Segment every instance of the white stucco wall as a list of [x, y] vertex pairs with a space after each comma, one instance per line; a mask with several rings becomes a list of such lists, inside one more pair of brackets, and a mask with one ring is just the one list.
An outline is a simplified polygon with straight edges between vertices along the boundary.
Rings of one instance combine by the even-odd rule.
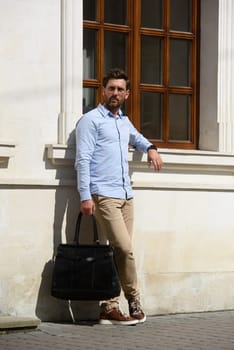
[[0, 19], [1, 26], [0, 66], [1, 82], [0, 86], [1, 104], [0, 127], [0, 140], [12, 141], [15, 145], [14, 157], [7, 167], [1, 169], [1, 179], [13, 179], [48, 178], [52, 175], [45, 168], [45, 164], [43, 160], [45, 143], [57, 141], [57, 116], [59, 112], [60, 100], [60, 8], [58, 0], [46, 1], [23, 1], [12, 0], [1, 3]]
[[[232, 208], [234, 201], [233, 193], [224, 193], [200, 191], [141, 190], [136, 192], [136, 211], [141, 214], [136, 217], [135, 228], [136, 239], [135, 240], [139, 271], [146, 309], [149, 313], [153, 309], [158, 313], [185, 312], [194, 310], [198, 311], [222, 309], [233, 309], [233, 289], [234, 273], [233, 246], [229, 244], [233, 241], [233, 231]], [[142, 203], [145, 203], [146, 209], [142, 211]]]
[[[0, 4], [0, 25], [1, 29], [0, 62], [1, 83], [0, 89], [0, 225], [1, 252], [0, 257], [0, 314], [36, 316], [43, 320], [71, 320], [71, 309], [76, 319], [86, 319], [98, 317], [98, 303], [73, 302], [69, 307], [68, 302], [56, 300], [50, 294], [53, 252], [61, 241], [72, 240], [76, 216], [79, 209], [79, 197], [76, 190], [76, 178], [74, 168], [74, 150], [58, 143], [58, 139], [68, 138], [77, 112], [78, 119], [82, 106], [81, 91], [82, 53], [82, 44], [77, 57], [79, 45], [72, 46], [71, 31], [75, 31], [74, 42], [79, 35], [77, 26], [67, 28], [61, 42], [61, 2], [56, 0], [30, 1], [9, 0]], [[232, 154], [192, 151], [160, 150], [165, 163], [162, 173], [158, 174], [147, 168], [146, 158], [135, 152], [129, 152], [131, 174], [135, 195], [135, 223], [134, 244], [143, 303], [147, 314], [155, 314], [230, 309], [234, 307], [233, 295], [234, 275], [234, 223], [232, 219], [232, 210], [234, 203], [234, 159]], [[81, 2], [77, 0], [62, 1], [66, 13], [65, 21], [75, 12], [81, 29], [82, 11], [73, 11]], [[77, 78], [74, 86], [61, 78], [61, 71], [67, 78], [72, 70]], [[204, 108], [202, 118], [210, 126], [210, 115]], [[67, 53], [66, 59], [61, 60], [61, 53], [73, 47], [73, 53]], [[206, 104], [213, 103], [215, 98], [206, 92]], [[206, 142], [213, 147], [217, 140], [211, 140]], [[209, 137], [209, 132], [204, 129], [205, 137]], [[123, 309], [127, 307], [122, 297]]]
[[[0, 314], [25, 315], [35, 315], [39, 290], [41, 285], [41, 276], [46, 264], [53, 256], [54, 244], [60, 241], [61, 228], [65, 232], [70, 230], [66, 227], [66, 213], [68, 213], [72, 225], [71, 206], [76, 215], [78, 208], [78, 196], [75, 186], [71, 189], [68, 182], [75, 180], [75, 172], [73, 167], [54, 166], [47, 158], [46, 144], [56, 144], [58, 140], [58, 117], [65, 107], [61, 105], [61, 2], [56, 0], [33, 1], [29, 0], [20, 1], [14, 0], [0, 3], [0, 41], [0, 72], [1, 76], [0, 93], [1, 102], [0, 107], [0, 230], [1, 243], [0, 264]], [[81, 21], [82, 12], [78, 12]]]

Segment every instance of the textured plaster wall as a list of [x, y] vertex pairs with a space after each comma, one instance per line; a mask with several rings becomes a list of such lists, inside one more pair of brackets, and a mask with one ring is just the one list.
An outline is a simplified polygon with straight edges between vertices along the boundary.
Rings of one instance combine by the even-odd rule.
[[[135, 236], [135, 247], [137, 256], [140, 281], [146, 308], [149, 313], [163, 313], [214, 310], [233, 308], [234, 253], [233, 244], [233, 230], [232, 209], [234, 202], [233, 193], [208, 192], [200, 191], [153, 191], [141, 190], [136, 192], [136, 207]], [[145, 203], [143, 211], [142, 203]]]
[[[135, 227], [133, 240], [143, 304], [148, 314], [162, 314], [169, 313], [220, 310], [233, 308], [234, 256], [232, 209], [234, 200], [232, 193], [226, 193], [195, 191], [175, 191], [135, 189]], [[5, 204], [0, 208], [1, 222], [1, 238], [0, 272], [1, 276], [0, 289], [0, 314], [23, 315], [34, 315], [44, 320], [53, 320], [90, 319], [98, 317], [98, 302], [72, 302], [60, 301], [50, 296], [53, 253], [60, 242], [71, 241], [73, 237], [76, 217], [79, 207], [79, 198], [74, 187], [70, 188], [42, 189], [0, 189], [0, 201]], [[86, 220], [87, 236], [82, 238], [89, 241], [90, 231], [89, 222]], [[122, 307], [127, 312], [127, 304], [122, 296]]]
[[56, 0], [45, 1], [9, 0], [0, 4], [1, 41], [0, 52], [0, 72], [1, 76], [0, 93], [1, 100], [0, 111], [0, 141], [11, 141], [15, 144], [14, 159], [5, 167], [1, 168], [1, 178], [12, 179], [51, 178], [51, 172], [45, 171], [44, 152], [46, 143], [55, 143], [57, 139], [57, 117], [60, 110], [60, 2]]

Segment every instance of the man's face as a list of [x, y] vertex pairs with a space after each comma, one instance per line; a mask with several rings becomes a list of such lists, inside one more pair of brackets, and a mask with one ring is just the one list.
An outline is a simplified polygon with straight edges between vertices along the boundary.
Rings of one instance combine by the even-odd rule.
[[104, 106], [111, 111], [114, 112], [118, 111], [121, 107], [126, 99], [128, 98], [129, 94], [129, 90], [126, 89], [126, 81], [123, 79], [113, 79], [109, 80], [106, 86], [107, 87], [103, 87], [103, 94]]

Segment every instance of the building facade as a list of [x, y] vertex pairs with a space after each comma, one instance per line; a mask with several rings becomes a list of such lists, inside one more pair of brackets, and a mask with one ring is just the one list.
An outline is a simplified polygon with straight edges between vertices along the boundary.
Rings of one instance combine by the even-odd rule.
[[[0, 58], [1, 83], [0, 88], [0, 229], [1, 244], [0, 265], [0, 315], [36, 316], [46, 321], [97, 318], [98, 303], [60, 301], [50, 296], [52, 261], [58, 243], [72, 240], [79, 207], [79, 196], [76, 189], [76, 174], [74, 168], [75, 145], [74, 130], [76, 122], [82, 114], [83, 88], [83, 5], [81, 0], [60, 0], [24, 1], [9, 0], [0, 4], [1, 31]], [[156, 173], [147, 167], [146, 156], [129, 149], [129, 162], [135, 197], [135, 223], [134, 242], [142, 299], [146, 313], [150, 315], [171, 313], [222, 310], [234, 308], [233, 290], [234, 280], [234, 223], [233, 219], [234, 193], [234, 110], [232, 91], [234, 77], [233, 34], [234, 4], [232, 0], [201, 0], [200, 9], [199, 105], [199, 118], [198, 145], [196, 149], [158, 148], [164, 161], [163, 171]]]

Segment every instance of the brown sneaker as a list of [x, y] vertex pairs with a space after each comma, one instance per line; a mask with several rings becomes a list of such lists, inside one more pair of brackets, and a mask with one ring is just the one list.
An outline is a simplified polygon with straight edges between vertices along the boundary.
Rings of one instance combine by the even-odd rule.
[[123, 313], [117, 308], [112, 308], [112, 309], [104, 311], [101, 312], [100, 317], [99, 324], [106, 325], [134, 325], [138, 323], [139, 322], [137, 319], [130, 317], [127, 315]]
[[144, 323], [146, 320], [146, 316], [143, 311], [139, 300], [135, 299], [137, 300], [132, 300], [128, 301], [129, 307], [129, 312], [130, 316], [138, 321], [138, 323]]

